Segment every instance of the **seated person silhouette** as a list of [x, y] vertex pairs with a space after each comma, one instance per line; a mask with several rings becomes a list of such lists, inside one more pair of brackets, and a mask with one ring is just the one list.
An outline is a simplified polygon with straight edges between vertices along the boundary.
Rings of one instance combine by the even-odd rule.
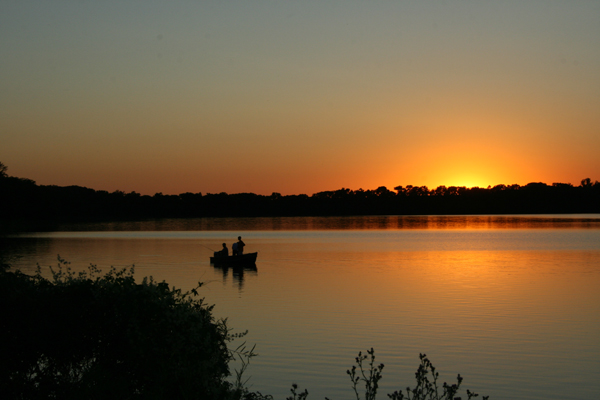
[[229, 256], [229, 251], [227, 247], [226, 243], [223, 243], [222, 245], [223, 247], [221, 251], [220, 250], [220, 254], [222, 257], [226, 257]]

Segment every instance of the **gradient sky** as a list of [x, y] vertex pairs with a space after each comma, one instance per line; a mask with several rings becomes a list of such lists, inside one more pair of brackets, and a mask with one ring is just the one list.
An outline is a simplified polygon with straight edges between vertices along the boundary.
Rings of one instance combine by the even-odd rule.
[[0, 1], [0, 161], [8, 166], [8, 175], [34, 179], [38, 184], [79, 185], [99, 190], [173, 194], [196, 192], [311, 194], [326, 190], [407, 186], [482, 186], [534, 182], [579, 184], [582, 178], [600, 179], [600, 1], [505, 0], [441, 1], [96, 1]]

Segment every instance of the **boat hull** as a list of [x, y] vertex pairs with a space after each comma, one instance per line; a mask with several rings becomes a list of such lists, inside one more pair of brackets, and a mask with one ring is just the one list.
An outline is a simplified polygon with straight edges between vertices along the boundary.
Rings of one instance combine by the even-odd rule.
[[223, 256], [215, 255], [214, 257], [210, 257], [210, 263], [217, 265], [234, 266], [238, 266], [255, 265], [257, 257], [257, 252], [253, 253], [249, 253], [241, 255], [231, 256]]

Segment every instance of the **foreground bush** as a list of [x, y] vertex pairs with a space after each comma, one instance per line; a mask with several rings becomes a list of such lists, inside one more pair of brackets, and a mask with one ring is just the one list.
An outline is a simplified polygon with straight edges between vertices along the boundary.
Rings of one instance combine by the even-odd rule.
[[[440, 389], [438, 382], [439, 374], [425, 354], [420, 354], [421, 362], [415, 374], [416, 386], [412, 389], [406, 386], [406, 397], [403, 391], [399, 390], [386, 396], [393, 400], [463, 400], [458, 395], [463, 378], [458, 374], [456, 384], [447, 384], [445, 381]], [[364, 356], [361, 351], [355, 359], [356, 365], [346, 371], [350, 378], [356, 400], [375, 400], [379, 389], [379, 382], [382, 378], [383, 364], [376, 365], [374, 351], [372, 347]], [[306, 400], [308, 396], [308, 390], [297, 392], [298, 386], [293, 383], [291, 391], [292, 395], [286, 400]], [[272, 396], [257, 396], [254, 394], [253, 400], [272, 400]], [[476, 393], [466, 390], [467, 400], [480, 396]], [[483, 400], [487, 400], [490, 396], [483, 396]], [[363, 362], [369, 360], [367, 365]]]
[[[425, 354], [420, 354], [420, 358], [421, 362], [415, 374], [416, 382], [416, 386], [412, 389], [406, 386], [406, 397], [401, 389], [387, 396], [393, 400], [401, 400], [405, 399], [412, 400], [461, 400], [461, 397], [457, 397], [463, 378], [458, 374], [456, 384], [449, 384], [443, 382], [441, 389], [438, 384], [439, 373]], [[382, 377], [381, 373], [384, 367], [384, 364], [375, 365], [375, 358], [374, 351], [372, 347], [367, 356], [359, 353], [355, 360], [357, 365], [352, 367], [347, 373], [350, 377], [357, 400], [361, 399], [358, 389], [358, 384], [362, 382], [365, 387], [365, 400], [375, 400], [378, 388], [378, 382]], [[479, 395], [467, 389], [466, 392], [468, 400]], [[370, 358], [368, 369], [362, 363]], [[487, 400], [489, 396], [483, 396], [483, 400]]]
[[138, 285], [134, 280], [132, 271], [112, 269], [104, 276], [92, 265], [86, 273], [73, 274], [59, 257], [60, 263], [51, 280], [43, 278], [40, 273], [30, 276], [17, 272], [0, 271], [0, 392], [3, 398], [44, 399], [135, 399], [223, 399], [240, 397], [241, 387], [230, 384], [226, 379], [230, 376], [229, 363], [237, 355], [252, 355], [238, 348], [237, 352], [228, 350], [227, 343], [241, 335], [231, 335], [225, 320], [215, 320], [211, 314], [212, 306], [205, 305], [195, 289], [189, 294], [169, 288], [168, 284], [147, 279]]

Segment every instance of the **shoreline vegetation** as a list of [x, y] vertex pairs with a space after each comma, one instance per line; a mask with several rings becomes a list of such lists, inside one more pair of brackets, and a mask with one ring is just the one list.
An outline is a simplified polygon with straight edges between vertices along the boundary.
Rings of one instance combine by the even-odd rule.
[[[235, 346], [232, 342], [242, 340], [247, 332], [233, 333], [226, 319], [215, 319], [212, 312], [214, 306], [206, 304], [199, 293], [202, 283], [187, 293], [146, 277], [138, 284], [134, 278], [134, 268], [117, 270], [113, 267], [104, 275], [92, 263], [85, 272], [74, 273], [67, 262], [58, 255], [58, 267], [50, 267], [52, 279], [43, 278], [40, 266], [32, 277], [19, 271], [10, 271], [10, 266], [0, 260], [0, 302], [6, 306], [0, 309], [1, 330], [0, 391], [7, 398], [45, 399], [50, 398], [73, 399], [89, 398], [100, 399], [158, 399], [171, 398], [233, 400], [274, 400], [272, 395], [249, 391], [244, 374], [252, 358], [258, 355], [244, 343]], [[414, 388], [407, 387], [387, 395], [391, 400], [459, 400], [458, 395], [463, 378], [458, 374], [456, 383], [439, 385], [437, 371], [425, 354], [421, 354]], [[375, 364], [375, 353], [372, 348], [365, 353], [359, 352], [354, 365], [346, 371], [351, 381], [351, 387], [357, 400], [376, 400], [384, 364]], [[288, 400], [306, 400], [309, 391], [298, 391], [298, 385], [293, 382]], [[478, 397], [476, 393], [466, 390], [467, 399]], [[232, 369], [231, 364], [237, 364], [239, 369]]]
[[486, 188], [448, 187], [442, 186], [432, 189], [422, 186], [397, 186], [392, 190], [382, 186], [374, 190], [353, 190], [345, 188], [312, 194], [284, 195], [277, 193], [261, 195], [251, 193], [223, 194], [184, 193], [177, 195], [164, 195], [158, 192], [152, 196], [131, 192], [116, 191], [111, 193], [79, 186], [38, 185], [33, 180], [9, 176], [6, 172], [7, 167], [0, 162], [0, 221], [25, 222], [37, 221], [60, 222], [72, 221], [76, 222], [118, 220], [135, 220], [165, 218], [234, 217], [339, 216], [374, 215], [443, 215], [486, 214], [565, 214], [600, 213], [600, 182], [585, 178], [578, 187], [568, 183], [551, 183], [533, 182], [523, 186], [515, 185], [498, 185]]

